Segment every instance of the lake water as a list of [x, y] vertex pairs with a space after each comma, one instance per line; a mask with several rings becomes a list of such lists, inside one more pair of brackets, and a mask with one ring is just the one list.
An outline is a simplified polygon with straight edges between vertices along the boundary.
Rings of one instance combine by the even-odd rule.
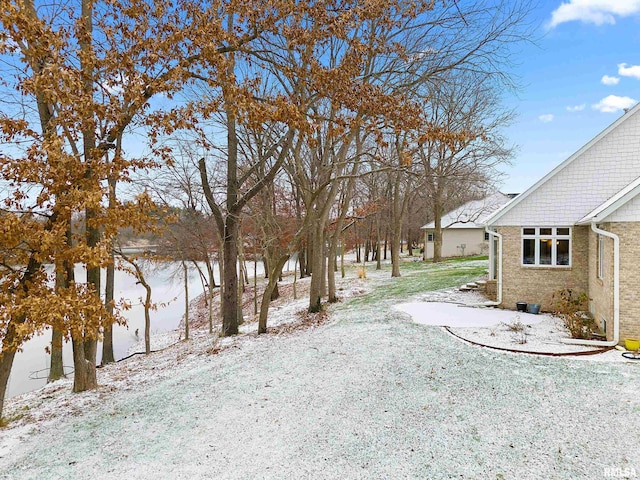
[[[150, 313], [151, 319], [151, 335], [177, 329], [184, 314], [184, 276], [182, 264], [178, 262], [157, 262], [147, 270], [143, 270], [145, 279], [152, 289], [152, 302], [167, 304]], [[16, 354], [7, 388], [6, 398], [40, 388], [46, 384], [51, 356], [45, 350], [51, 341], [51, 331], [46, 331], [41, 335], [33, 338], [24, 344], [22, 351]], [[138, 329], [140, 338], [144, 338], [144, 309], [142, 302], [146, 294], [145, 288], [138, 284], [135, 277], [123, 271], [116, 270], [114, 294], [116, 301], [121, 298], [128, 300], [132, 305], [131, 309], [122, 313], [128, 322], [126, 326], [114, 325], [113, 332], [114, 356], [118, 360], [127, 356], [132, 345], [138, 341], [134, 333]], [[194, 265], [190, 263], [188, 271], [189, 294], [190, 300], [201, 294], [204, 290], [200, 276]], [[71, 342], [66, 342], [63, 348], [63, 362], [66, 373], [73, 371], [73, 360]], [[78, 264], [75, 270], [76, 279], [83, 282], [86, 278], [86, 270]], [[254, 277], [254, 262], [246, 262], [246, 268], [249, 276]], [[216, 285], [220, 284], [218, 263], [213, 266]], [[264, 275], [263, 262], [258, 262], [256, 266], [257, 275]], [[293, 269], [295, 260], [293, 259], [285, 265], [284, 272]], [[98, 344], [97, 364], [101, 363], [102, 343]], [[103, 269], [101, 287], [104, 291], [106, 273]], [[207, 276], [205, 264], [199, 264], [202, 270]]]
[[[152, 290], [152, 303], [168, 303], [156, 311], [151, 311], [151, 336], [155, 332], [162, 332], [177, 329], [184, 314], [184, 280], [181, 262], [162, 262], [144, 275]], [[45, 349], [51, 343], [51, 332], [47, 331], [25, 343], [22, 351], [16, 354], [7, 390], [7, 398], [39, 388], [46, 384], [50, 361]], [[122, 314], [127, 320], [127, 326], [114, 325], [113, 331], [114, 353], [116, 360], [127, 356], [129, 348], [137, 341], [135, 333], [137, 328], [141, 339], [144, 335], [144, 308], [141, 301], [146, 294], [145, 289], [136, 283], [135, 277], [123, 271], [115, 270], [115, 299], [125, 298], [134, 306]], [[196, 268], [192, 264], [189, 269], [189, 295], [191, 300], [203, 292], [203, 286]], [[63, 361], [66, 372], [71, 372], [73, 368], [72, 348], [70, 342], [63, 346]], [[78, 281], [86, 279], [86, 270], [81, 266], [77, 266], [75, 274]], [[218, 266], [214, 265], [216, 283], [219, 284]], [[101, 342], [98, 347], [98, 365], [101, 361]], [[104, 290], [105, 274], [103, 270], [102, 286]], [[252, 264], [249, 268], [253, 271]]]

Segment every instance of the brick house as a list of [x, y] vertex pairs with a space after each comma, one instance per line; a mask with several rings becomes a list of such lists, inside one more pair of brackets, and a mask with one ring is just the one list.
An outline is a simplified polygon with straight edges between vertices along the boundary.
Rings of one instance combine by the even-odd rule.
[[506, 308], [514, 308], [517, 301], [541, 304], [544, 311], [552, 308], [552, 294], [565, 287], [584, 292], [589, 296], [589, 308], [596, 321], [605, 332], [610, 343], [619, 343], [625, 338], [640, 338], [640, 174], [640, 104], [638, 104], [535, 184], [489, 217], [486, 221], [487, 230], [491, 232], [490, 252], [490, 278], [494, 280], [497, 300]]
[[[509, 201], [514, 195], [495, 192], [481, 199], [471, 201], [443, 215], [441, 219], [442, 233], [441, 257], [455, 257], [488, 254], [489, 234], [485, 232], [484, 223], [487, 217]], [[435, 224], [433, 221], [423, 226], [425, 247], [423, 256], [425, 260], [434, 258], [434, 250]]]

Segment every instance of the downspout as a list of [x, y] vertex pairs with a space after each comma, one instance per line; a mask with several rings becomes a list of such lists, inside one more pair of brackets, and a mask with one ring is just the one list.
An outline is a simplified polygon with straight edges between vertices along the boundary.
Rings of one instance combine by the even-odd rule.
[[614, 242], [614, 326], [613, 339], [610, 341], [584, 340], [580, 339], [562, 339], [563, 343], [569, 344], [595, 346], [611, 347], [617, 345], [619, 341], [619, 287], [620, 281], [619, 266], [620, 262], [619, 243], [619, 237], [615, 234], [601, 229], [597, 227], [595, 222], [591, 222], [591, 229], [597, 234], [612, 238]]
[[491, 236], [498, 238], [498, 252], [494, 253], [499, 256], [498, 257], [497, 288], [497, 301], [489, 301], [478, 304], [472, 305], [480, 307], [483, 306], [499, 306], [502, 302], [502, 251], [503, 239], [502, 235], [492, 230], [491, 231], [487, 225], [484, 230]]

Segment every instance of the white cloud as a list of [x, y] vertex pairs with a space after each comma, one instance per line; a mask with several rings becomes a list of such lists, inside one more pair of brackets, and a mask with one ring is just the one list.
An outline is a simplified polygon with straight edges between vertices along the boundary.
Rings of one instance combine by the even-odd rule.
[[543, 114], [538, 117], [539, 120], [544, 123], [548, 123], [554, 120], [554, 115], [552, 114]]
[[632, 98], [624, 96], [624, 97], [613, 95], [609, 95], [596, 104], [592, 105], [592, 109], [605, 113], [613, 113], [622, 110], [630, 108], [636, 104], [636, 100]]
[[620, 79], [619, 77], [610, 76], [608, 75], [604, 75], [601, 79], [601, 83], [605, 85], [611, 86], [616, 85], [619, 83]]
[[552, 12], [551, 18], [548, 24], [549, 28], [553, 28], [562, 23], [574, 21], [599, 25], [616, 23], [616, 17], [624, 17], [640, 13], [640, 0], [569, 0], [563, 3]]
[[629, 66], [628, 67], [626, 63], [618, 64], [618, 74], [622, 76], [631, 77], [638, 79], [640, 79], [640, 66], [638, 65]]
[[567, 105], [566, 110], [570, 112], [575, 112], [584, 110], [586, 106], [586, 104], [582, 104], [578, 105], [572, 106], [568, 106]]

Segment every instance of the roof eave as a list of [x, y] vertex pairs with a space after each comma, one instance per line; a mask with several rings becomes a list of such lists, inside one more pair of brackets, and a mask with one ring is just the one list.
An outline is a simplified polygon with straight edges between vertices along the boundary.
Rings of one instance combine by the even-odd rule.
[[583, 225], [591, 223], [597, 223], [603, 221], [623, 206], [640, 194], [640, 176], [637, 179], [618, 193], [618, 194], [599, 206], [576, 223], [578, 225]]

